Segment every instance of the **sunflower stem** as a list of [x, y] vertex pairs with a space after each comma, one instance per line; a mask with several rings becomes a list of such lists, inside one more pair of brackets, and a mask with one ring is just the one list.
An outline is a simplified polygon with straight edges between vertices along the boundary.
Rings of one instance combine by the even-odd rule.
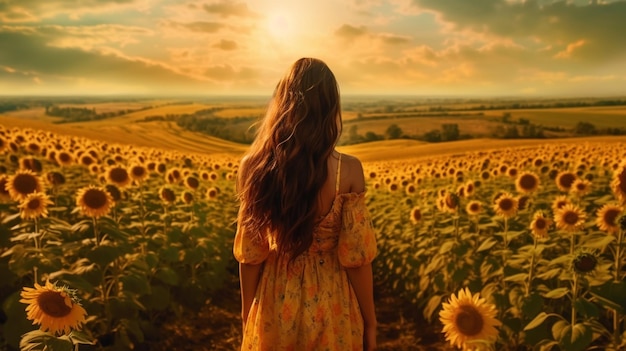
[[578, 274], [575, 272], [573, 272], [572, 290], [571, 311], [571, 326], [572, 328], [575, 324], [576, 320], [576, 311], [575, 302], [577, 298], [578, 278]]
[[524, 296], [528, 297], [529, 296], [533, 278], [534, 270], [534, 265], [535, 257], [537, 246], [537, 237], [533, 235], [534, 243], [533, 249], [530, 261], [529, 269], [528, 282], [526, 286], [526, 295]]
[[[620, 281], [621, 253], [621, 249], [623, 233], [623, 230], [619, 230], [617, 234], [617, 242], [615, 254], [615, 258], [614, 281], [617, 283], [621, 282]], [[613, 338], [614, 346], [617, 348], [621, 343], [620, 337], [621, 333], [620, 326], [620, 314], [617, 310], [613, 310]]]
[[95, 241], [96, 247], [98, 247], [100, 243], [99, 233], [97, 223], [97, 219], [94, 215], [92, 218]]

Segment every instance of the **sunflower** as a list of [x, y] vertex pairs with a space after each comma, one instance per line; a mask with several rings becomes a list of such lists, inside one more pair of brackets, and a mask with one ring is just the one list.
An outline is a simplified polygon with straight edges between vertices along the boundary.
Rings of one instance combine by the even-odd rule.
[[394, 183], [390, 183], [389, 185], [388, 183], [388, 191], [391, 192], [395, 192], [399, 188], [398, 184]]
[[476, 187], [475, 182], [470, 180], [471, 181], [466, 182], [465, 187], [465, 196], [467, 197], [471, 197], [475, 192]]
[[105, 187], [106, 191], [110, 194], [114, 202], [117, 202], [121, 200], [122, 196], [122, 194], [119, 188], [115, 185], [111, 184], [107, 184]]
[[96, 163], [96, 161], [91, 155], [87, 153], [83, 153], [83, 154], [79, 156], [78, 161], [81, 165], [88, 167], [94, 163]]
[[558, 195], [553, 201], [551, 206], [553, 211], [555, 212], [558, 210], [571, 203], [567, 196], [562, 195]]
[[544, 213], [541, 211], [537, 211], [534, 215], [532, 221], [530, 225], [530, 229], [533, 236], [540, 239], [548, 237], [548, 229], [553, 224], [552, 220], [544, 216]]
[[193, 176], [194, 175], [190, 175], [184, 178], [184, 185], [188, 188], [192, 190], [196, 190], [199, 187], [200, 183], [197, 177]]
[[519, 192], [526, 193], [534, 192], [538, 189], [540, 182], [539, 177], [533, 173], [529, 172], [525, 172], [520, 175], [517, 179], [515, 184], [516, 188]]
[[127, 187], [131, 183], [131, 179], [128, 171], [125, 167], [119, 166], [113, 166], [108, 169], [106, 173], [106, 179], [108, 183], [113, 184], [121, 188]]
[[466, 211], [468, 214], [473, 216], [476, 215], [480, 214], [482, 211], [482, 206], [481, 202], [474, 200], [468, 203], [466, 207]]
[[70, 152], [64, 151], [59, 151], [61, 152], [57, 153], [56, 158], [57, 163], [61, 166], [68, 166], [73, 164], [74, 162], [74, 157]]
[[585, 195], [589, 193], [591, 190], [591, 185], [592, 185], [591, 181], [590, 181], [586, 179], [576, 179], [573, 183], [570, 189], [570, 193], [571, 192], [575, 195], [580, 197]]
[[583, 225], [585, 221], [586, 215], [581, 209], [576, 206], [572, 204], [567, 204], [561, 208], [556, 211], [554, 217], [557, 228], [570, 232], [578, 231]]
[[159, 189], [159, 196], [163, 201], [168, 203], [172, 203], [176, 201], [176, 196], [174, 192], [171, 188], [164, 186]]
[[128, 172], [131, 179], [135, 181], [140, 182], [146, 179], [149, 175], [147, 168], [141, 164], [137, 163], [132, 165], [129, 168], [129, 172]]
[[413, 184], [408, 184], [405, 188], [405, 192], [407, 195], [411, 195], [415, 193], [417, 189], [415, 185]]
[[439, 205], [441, 211], [452, 213], [456, 212], [457, 209], [459, 205], [459, 196], [453, 193], [446, 191], [440, 196], [440, 207]]
[[20, 210], [20, 214], [21, 218], [26, 219], [34, 219], [40, 217], [47, 217], [48, 213], [47, 205], [52, 205], [53, 203], [50, 199], [45, 193], [39, 192], [35, 192], [27, 195], [24, 200], [22, 200], [18, 207]]
[[15, 201], [20, 201], [26, 198], [27, 195], [34, 192], [42, 192], [42, 182], [39, 176], [38, 176], [29, 170], [18, 170], [15, 174], [9, 177], [5, 186], [5, 188], [9, 193], [10, 197]]
[[518, 200], [509, 193], [504, 193], [495, 199], [494, 209], [497, 215], [505, 218], [509, 218], [515, 216], [518, 210]]
[[76, 203], [79, 209], [84, 215], [97, 218], [106, 215], [110, 210], [114, 204], [113, 198], [106, 189], [90, 185], [91, 186], [84, 187], [78, 190], [76, 197]]
[[180, 170], [176, 168], [172, 168], [166, 172], [165, 177], [167, 183], [171, 184], [175, 184], [180, 182], [181, 181], [182, 175]]
[[33, 171], [31, 172], [39, 173], [42, 171], [43, 167], [41, 161], [33, 157], [24, 157], [19, 160], [19, 168], [21, 169], [25, 169]]
[[65, 184], [66, 180], [64, 175], [62, 173], [54, 171], [53, 171], [46, 173], [46, 177], [47, 183], [54, 187], [56, 187]]
[[614, 172], [613, 179], [611, 182], [611, 189], [622, 205], [626, 203], [626, 161], [623, 161], [617, 168]]
[[181, 195], [181, 200], [186, 204], [190, 204], [193, 202], [194, 198], [193, 193], [192, 193], [189, 191], [183, 191], [183, 193]]
[[566, 192], [570, 190], [572, 186], [572, 185], [577, 178], [576, 174], [575, 174], [571, 172], [564, 171], [566, 172], [559, 172], [556, 177], [555, 181], [558, 188], [562, 191]]
[[494, 342], [497, 338], [498, 330], [495, 328], [501, 325], [500, 321], [496, 319], [497, 310], [494, 304], [487, 303], [485, 299], [480, 297], [479, 293], [472, 295], [470, 289], [466, 288], [459, 291], [457, 295], [452, 294], [450, 299], [442, 304], [442, 309], [439, 313], [440, 320], [443, 325], [442, 333], [445, 333], [446, 340], [453, 346], [465, 349], [472, 348], [474, 342]]
[[0, 200], [7, 200], [11, 199], [10, 193], [7, 189], [8, 178], [6, 175], [0, 174]]
[[416, 206], [415, 208], [414, 206], [410, 212], [410, 217], [409, 215], [410, 220], [413, 224], [417, 224], [421, 221], [423, 216], [420, 208]]
[[215, 187], [210, 187], [206, 192], [206, 194], [207, 198], [212, 200], [217, 198], [217, 197], [219, 193], [219, 189]]
[[8, 142], [4, 137], [0, 136], [0, 154], [4, 152], [8, 147]]
[[34, 283], [35, 288], [24, 287], [19, 302], [27, 304], [26, 310], [28, 319], [33, 321], [33, 324], [39, 324], [42, 331], [49, 331], [53, 334], [69, 334], [72, 329], [80, 329], [82, 325], [86, 322], [86, 311], [80, 304], [76, 295], [75, 291], [66, 287], [60, 287], [47, 281], [44, 286]]
[[610, 234], [614, 234], [618, 232], [620, 228], [618, 227], [617, 219], [623, 211], [623, 209], [621, 206], [613, 204], [604, 204], [597, 212], [596, 224], [600, 230], [604, 231]]
[[574, 272], [580, 275], [584, 275], [591, 274], [598, 268], [600, 261], [598, 254], [594, 250], [586, 248], [582, 248], [576, 250], [572, 256], [571, 267]]

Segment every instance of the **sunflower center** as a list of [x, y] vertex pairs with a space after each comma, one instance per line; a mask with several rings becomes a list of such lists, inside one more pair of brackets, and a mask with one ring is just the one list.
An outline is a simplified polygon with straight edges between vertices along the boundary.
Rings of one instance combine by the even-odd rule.
[[43, 312], [49, 316], [56, 318], [64, 317], [70, 314], [72, 308], [66, 304], [66, 299], [60, 292], [56, 291], [43, 291], [37, 298], [37, 302], [40, 308]]
[[570, 188], [572, 184], [576, 179], [575, 175], [571, 173], [566, 173], [562, 175], [559, 180], [559, 184], [564, 188], [568, 189]]
[[520, 186], [521, 188], [526, 190], [530, 190], [534, 189], [537, 184], [537, 181], [535, 177], [529, 174], [528, 174], [521, 176], [520, 182]]
[[597, 260], [592, 255], [586, 254], [578, 257], [577, 258], [574, 264], [577, 271], [580, 272], [584, 273], [591, 272], [595, 267], [597, 263]]
[[117, 183], [122, 183], [128, 180], [128, 174], [126, 170], [122, 168], [115, 168], [110, 171], [109, 175], [111, 180]]
[[480, 210], [480, 205], [477, 203], [472, 203], [470, 206], [470, 211], [473, 212], [479, 212]]
[[458, 307], [459, 311], [456, 316], [455, 323], [459, 332], [466, 336], [474, 336], [478, 334], [482, 331], [484, 322], [481, 313], [477, 309], [472, 306], [466, 305], [462, 305]]
[[64, 163], [72, 161], [71, 160], [71, 156], [68, 154], [64, 152], [63, 152], [59, 154], [59, 160]]
[[417, 221], [419, 221], [420, 220], [422, 216], [421, 217], [421, 212], [417, 209], [412, 212], [412, 218]]
[[626, 193], [626, 169], [622, 169], [618, 176], [619, 181], [618, 182], [619, 189], [620, 189], [622, 193]]
[[540, 230], [542, 230], [546, 228], [546, 224], [547, 224], [546, 220], [543, 218], [537, 218], [535, 222], [535, 227]]
[[579, 218], [578, 214], [577, 213], [572, 211], [569, 211], [565, 213], [563, 217], [564, 222], [568, 224], [569, 225], [574, 225], [578, 222]]
[[22, 194], [29, 194], [33, 192], [37, 189], [37, 181], [33, 175], [27, 174], [19, 174], [15, 176], [13, 184], [14, 188], [18, 192]]
[[616, 224], [616, 220], [620, 212], [618, 210], [612, 209], [610, 210], [609, 210], [605, 213], [603, 218], [605, 223], [610, 224], [608, 225], [615, 226]]
[[143, 177], [145, 173], [146, 173], [144, 168], [142, 167], [133, 167], [132, 172], [135, 177]]
[[512, 209], [513, 207], [513, 202], [512, 200], [508, 198], [505, 198], [501, 200], [500, 199], [499, 206], [503, 211], [507, 211]]
[[36, 198], [32, 198], [28, 203], [27, 206], [29, 210], [36, 210], [40, 208], [41, 204], [41, 203], [40, 199]]
[[88, 189], [85, 193], [83, 198], [85, 205], [93, 209], [97, 209], [101, 208], [107, 204], [107, 200], [106, 193], [97, 189]]

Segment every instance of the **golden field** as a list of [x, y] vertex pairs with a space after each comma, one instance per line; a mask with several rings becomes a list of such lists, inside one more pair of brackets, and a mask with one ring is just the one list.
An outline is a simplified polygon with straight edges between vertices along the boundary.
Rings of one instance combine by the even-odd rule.
[[[624, 280], [624, 206], [626, 199], [626, 137], [588, 137], [567, 139], [513, 140], [476, 139], [433, 144], [409, 140], [390, 140], [339, 147], [339, 151], [355, 155], [363, 161], [367, 185], [367, 201], [376, 231], [379, 251], [374, 266], [381, 350], [456, 350], [448, 341], [454, 337], [462, 345], [501, 350], [533, 350], [539, 345], [546, 350], [622, 349], [625, 344], [626, 284]], [[238, 314], [237, 269], [231, 251], [237, 207], [234, 185], [239, 160], [247, 146], [182, 130], [172, 121], [135, 122], [150, 114], [90, 122], [55, 124], [50, 118], [21, 112], [0, 116], [0, 180], [5, 184], [0, 209], [0, 271], [4, 278], [0, 292], [7, 323], [0, 324], [0, 346], [17, 349], [22, 334], [26, 332], [32, 345], [42, 345], [50, 336], [26, 319], [25, 304], [19, 302], [20, 290], [48, 278], [74, 289], [88, 316], [81, 331], [71, 331], [75, 341], [59, 339], [59, 343], [70, 347], [79, 340], [98, 350], [152, 349], [207, 350], [237, 350], [241, 325]], [[462, 307], [449, 299], [465, 288], [485, 299]], [[238, 108], [223, 115], [231, 117], [256, 111]], [[460, 322], [462, 316], [475, 320], [475, 330]], [[33, 206], [31, 193], [46, 199]], [[189, 104], [182, 107], [190, 112], [199, 106]]]

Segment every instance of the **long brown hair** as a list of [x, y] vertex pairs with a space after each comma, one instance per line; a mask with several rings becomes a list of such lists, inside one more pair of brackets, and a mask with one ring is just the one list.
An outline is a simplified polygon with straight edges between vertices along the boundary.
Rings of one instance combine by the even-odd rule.
[[277, 85], [254, 141], [245, 157], [244, 166], [245, 174], [240, 174], [238, 194], [240, 202], [239, 227], [265, 236], [268, 230], [274, 233], [278, 251], [282, 254], [288, 254], [294, 259], [309, 248], [313, 239], [313, 229], [316, 219], [318, 194], [327, 178], [328, 167], [327, 160], [332, 153], [341, 131], [342, 126], [339, 92], [335, 76], [324, 62], [311, 58], [302, 58], [295, 62]]

